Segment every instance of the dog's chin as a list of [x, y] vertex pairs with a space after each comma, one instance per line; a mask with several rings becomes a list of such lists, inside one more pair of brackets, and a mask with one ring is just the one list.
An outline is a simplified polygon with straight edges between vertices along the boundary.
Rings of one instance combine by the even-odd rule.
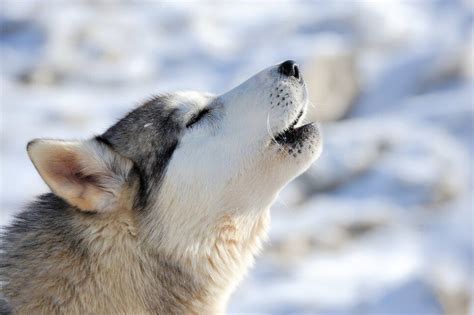
[[276, 147], [278, 154], [286, 158], [295, 159], [300, 162], [305, 161], [313, 162], [319, 155], [321, 148], [320, 132], [317, 123], [309, 123], [298, 127], [292, 127], [285, 130], [274, 138], [272, 145]]

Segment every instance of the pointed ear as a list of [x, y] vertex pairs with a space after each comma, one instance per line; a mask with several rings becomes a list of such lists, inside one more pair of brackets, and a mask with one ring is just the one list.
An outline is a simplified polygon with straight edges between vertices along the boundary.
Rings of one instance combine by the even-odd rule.
[[55, 194], [81, 210], [85, 211], [108, 212], [113, 210], [119, 206], [120, 195], [125, 187], [128, 176], [133, 166], [131, 161], [119, 155], [110, 148], [104, 144], [94, 139], [86, 141], [33, 140], [28, 144], [27, 149], [30, 158], [42, 178]]

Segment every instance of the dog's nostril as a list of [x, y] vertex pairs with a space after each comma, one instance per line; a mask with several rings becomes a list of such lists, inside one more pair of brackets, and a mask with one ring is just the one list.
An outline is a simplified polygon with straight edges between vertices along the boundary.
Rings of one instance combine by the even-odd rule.
[[298, 65], [292, 60], [288, 60], [280, 64], [280, 65], [278, 69], [280, 73], [289, 77], [293, 76], [298, 79], [300, 78], [300, 73]]

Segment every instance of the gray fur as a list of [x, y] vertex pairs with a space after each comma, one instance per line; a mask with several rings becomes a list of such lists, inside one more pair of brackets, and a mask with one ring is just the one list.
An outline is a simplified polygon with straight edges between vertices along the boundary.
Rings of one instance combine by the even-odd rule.
[[[159, 185], [167, 164], [178, 144], [185, 122], [179, 121], [175, 108], [166, 108], [166, 102], [172, 97], [168, 95], [164, 95], [150, 99], [142, 106], [132, 111], [103, 134], [97, 138], [108, 144], [117, 152], [133, 161], [140, 179], [140, 192], [137, 196], [137, 205], [142, 209], [146, 204], [149, 196], [156, 185]], [[144, 128], [145, 124], [149, 127]]]
[[[13, 308], [35, 298], [29, 294], [25, 295], [25, 289], [32, 286], [31, 280], [36, 278], [38, 274], [48, 273], [50, 277], [61, 279], [64, 275], [59, 267], [56, 271], [52, 257], [65, 255], [76, 264], [74, 268], [86, 279], [94, 276], [90, 264], [93, 259], [83, 233], [88, 221], [92, 226], [95, 220], [100, 219], [101, 214], [80, 211], [52, 193], [41, 196], [24, 211], [17, 215], [12, 224], [3, 230], [0, 246], [0, 273], [1, 293], [11, 302]], [[119, 154], [133, 161], [134, 167], [130, 179], [139, 178], [139, 187], [134, 199], [137, 206], [136, 221], [144, 217], [137, 212], [145, 208], [150, 192], [156, 191], [167, 164], [178, 144], [181, 131], [185, 123], [178, 120], [174, 109], [165, 109], [166, 101], [169, 96], [160, 96], [153, 99], [131, 112], [95, 140], [114, 150]], [[193, 300], [192, 296], [197, 295], [201, 288], [186, 271], [182, 266], [169, 260], [156, 252], [148, 252], [152, 259], [141, 262], [148, 265], [141, 267], [151, 272], [146, 296], [153, 297], [143, 302], [149, 312], [160, 314], [182, 313], [190, 310], [183, 301]], [[41, 301], [37, 303], [50, 303], [49, 311], [60, 314], [64, 311], [61, 306], [53, 301]], [[5, 300], [0, 300], [1, 314], [8, 313], [9, 307]], [[62, 289], [73, 295], [75, 290], [74, 284], [66, 285]], [[152, 128], [143, 128], [144, 124], [151, 124]], [[85, 304], [83, 311], [88, 311]]]
[[[75, 268], [80, 274], [82, 282], [95, 275], [91, 267], [91, 263], [94, 259], [85, 244], [85, 240], [81, 232], [85, 227], [77, 224], [78, 215], [87, 221], [97, 220], [99, 215], [94, 213], [86, 213], [78, 211], [53, 194], [46, 194], [39, 197], [38, 201], [30, 205], [29, 209], [19, 214], [11, 225], [5, 229], [1, 246], [0, 265], [0, 281], [6, 284], [2, 287], [2, 293], [12, 301], [12, 307], [26, 303], [39, 297], [31, 294], [32, 280], [39, 274], [47, 272], [52, 280], [56, 278], [58, 283], [63, 283], [62, 278], [66, 276], [62, 267], [56, 269], [52, 257], [67, 253], [68, 259], [74, 262]], [[158, 253], [152, 251], [150, 260], [144, 260], [142, 268], [149, 270], [148, 277], [149, 284], [145, 296], [135, 296], [137, 300], [149, 297], [145, 302], [147, 309], [150, 313], [163, 314], [176, 314], [189, 312], [188, 306], [183, 301], [194, 300], [193, 296], [198, 296], [201, 289], [199, 284], [194, 282], [193, 277], [180, 265], [172, 262]], [[64, 313], [66, 309], [62, 309], [61, 305], [43, 298], [38, 303], [51, 304], [48, 310], [52, 313]], [[60, 288], [70, 295], [74, 295], [76, 289], [72, 282]], [[0, 303], [2, 314], [8, 313], [8, 307], [6, 303]], [[87, 305], [83, 305], [81, 311], [88, 312]], [[29, 294], [25, 296], [25, 288]], [[96, 266], [100, 269], [107, 267]]]
[[11, 314], [11, 309], [6, 300], [2, 298], [0, 298], [0, 315], [7, 315]]

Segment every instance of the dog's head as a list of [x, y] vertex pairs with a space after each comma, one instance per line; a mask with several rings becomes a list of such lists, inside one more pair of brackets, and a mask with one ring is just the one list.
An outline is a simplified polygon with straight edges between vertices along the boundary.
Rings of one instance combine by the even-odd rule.
[[218, 96], [193, 92], [172, 93], [155, 97], [134, 110], [99, 137], [84, 142], [73, 142], [46, 140], [34, 140], [28, 146], [29, 155], [41, 175], [53, 192], [81, 210], [107, 214], [122, 206], [124, 190], [133, 196], [132, 206], [151, 225], [159, 224], [156, 220], [174, 223], [175, 232], [179, 233], [180, 224], [187, 224], [186, 219], [193, 218], [195, 224], [205, 223], [208, 218], [212, 218], [224, 213], [246, 213], [258, 211], [269, 206], [283, 186], [306, 169], [319, 156], [321, 149], [320, 132], [315, 124], [302, 124], [308, 103], [306, 87], [298, 66], [291, 60], [265, 69], [230, 91]]

